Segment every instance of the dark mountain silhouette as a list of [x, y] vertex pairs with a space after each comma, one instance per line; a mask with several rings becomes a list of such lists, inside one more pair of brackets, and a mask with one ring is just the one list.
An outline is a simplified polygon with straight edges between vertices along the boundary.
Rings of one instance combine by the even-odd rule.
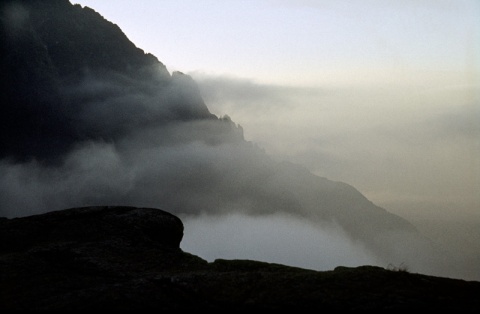
[[[182, 119], [203, 119], [212, 117], [199, 95], [190, 95], [187, 90], [192, 87], [188, 79], [177, 75], [170, 76], [164, 65], [151, 54], [146, 54], [127, 39], [119, 27], [103, 19], [101, 15], [90, 9], [72, 5], [67, 1], [55, 0], [51, 1], [4, 1], [2, 5], [2, 60], [1, 67], [3, 80], [1, 86], [2, 104], [0, 121], [2, 126], [1, 139], [2, 144], [1, 157], [11, 157], [23, 161], [33, 157], [44, 162], [55, 161], [70, 150], [76, 142], [88, 140], [109, 139], [115, 140], [130, 129], [146, 123], [157, 123], [161, 120]], [[98, 106], [109, 98], [120, 97], [131, 91], [142, 93], [160, 93], [169, 99], [159, 99], [154, 102], [163, 102], [165, 112], [156, 112], [157, 117], [145, 116], [145, 110], [140, 103], [129, 103], [125, 113], [130, 115], [117, 120], [110, 116], [107, 121], [96, 121], [102, 125], [88, 123], [83, 115], [88, 114], [91, 106]], [[90, 90], [76, 90], [87, 81], [97, 83], [101, 86], [89, 86]], [[185, 90], [185, 93], [176, 93], [175, 89]]]
[[49, 212], [44, 214], [12, 219], [0, 219], [0, 310], [174, 310], [321, 310], [445, 310], [476, 311], [480, 310], [480, 282], [437, 277], [411, 273], [402, 269], [388, 269], [372, 266], [347, 267], [339, 266], [331, 271], [316, 271], [276, 264], [247, 260], [229, 260], [219, 259], [210, 263], [179, 248], [184, 231], [182, 221], [177, 217], [161, 209], [110, 206], [77, 208]]
[[338, 225], [355, 241], [359, 242], [388, 263], [405, 263], [415, 270], [433, 273], [438, 271], [428, 261], [442, 262], [443, 255], [407, 221], [375, 205], [352, 186], [313, 175], [300, 166], [274, 161], [259, 148], [244, 139], [242, 129], [228, 117], [218, 117], [209, 112], [193, 80], [180, 72], [170, 73], [156, 57], [136, 47], [118, 27], [90, 8], [72, 4], [66, 0], [37, 1], [9, 0], [1, 3], [1, 28], [0, 139], [0, 215], [8, 217], [18, 217], [66, 208], [104, 204], [118, 204], [167, 208], [175, 214], [217, 214], [237, 212], [249, 215], [287, 213], [321, 224], [325, 223]]

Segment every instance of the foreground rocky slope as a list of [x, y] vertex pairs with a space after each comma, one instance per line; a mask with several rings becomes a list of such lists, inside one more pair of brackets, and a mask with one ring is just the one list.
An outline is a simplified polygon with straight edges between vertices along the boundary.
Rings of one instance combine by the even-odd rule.
[[316, 271], [248, 260], [217, 260], [211, 263], [181, 250], [179, 245], [183, 235], [183, 223], [178, 217], [159, 209], [109, 206], [71, 208], [39, 215], [11, 219], [0, 218], [0, 310], [90, 310], [99, 309], [160, 310], [213, 309], [232, 310], [265, 309], [317, 310], [420, 309], [480, 310], [480, 282], [468, 281], [415, 274], [400, 270], [395, 271], [371, 266], [353, 268], [339, 267], [331, 271]]

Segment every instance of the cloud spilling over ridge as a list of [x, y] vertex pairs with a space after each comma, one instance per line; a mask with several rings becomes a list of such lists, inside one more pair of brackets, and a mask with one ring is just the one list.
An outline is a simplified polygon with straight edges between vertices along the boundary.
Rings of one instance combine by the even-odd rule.
[[[474, 215], [480, 203], [480, 196], [476, 191], [480, 185], [480, 144], [480, 110], [477, 104], [480, 85], [458, 84], [462, 78], [456, 77], [444, 77], [444, 82], [430, 82], [430, 86], [421, 87], [416, 82], [393, 86], [380, 84], [368, 87], [339, 85], [314, 87], [270, 85], [240, 78], [207, 75], [197, 71], [191, 74], [199, 85], [201, 92], [211, 111], [216, 114], [228, 113], [235, 121], [244, 127], [246, 139], [257, 142], [271, 155], [281, 160], [288, 160], [305, 166], [317, 175], [351, 183], [376, 203], [387, 204], [396, 203], [400, 200], [436, 203], [435, 206], [450, 203], [467, 208], [465, 215]], [[405, 214], [409, 205], [400, 213]]]
[[246, 138], [260, 144], [276, 160], [286, 160], [303, 165], [318, 175], [351, 183], [377, 204], [407, 219], [437, 242], [442, 244], [456, 259], [454, 268], [469, 278], [478, 278], [480, 232], [480, 198], [477, 192], [480, 186], [480, 128], [480, 113], [477, 104], [479, 86], [474, 84], [460, 84], [461, 77], [444, 77], [440, 85], [435, 82], [424, 88], [404, 82], [403, 86], [375, 85], [367, 89], [363, 86], [328, 86], [312, 87], [271, 85], [240, 78], [208, 75], [200, 72], [191, 72], [211, 110], [218, 115], [228, 112], [233, 119], [244, 126]]
[[[160, 208], [181, 216], [199, 217], [198, 224], [210, 225], [198, 214], [221, 215], [235, 214], [232, 219], [243, 228], [252, 224], [251, 217], [257, 217], [266, 230], [272, 227], [278, 214], [283, 213], [297, 218], [283, 218], [275, 224], [289, 228], [301, 238], [301, 230], [310, 230], [312, 224], [325, 225], [328, 233], [341, 244], [343, 254], [354, 244], [365, 254], [359, 261], [368, 260], [394, 264], [407, 263], [419, 271], [431, 272], [430, 259], [436, 259], [435, 255], [418, 256], [419, 247], [427, 253], [432, 244], [425, 240], [420, 241], [413, 227], [404, 220], [374, 205], [352, 186], [313, 175], [303, 168], [290, 163], [276, 161], [254, 144], [243, 139], [243, 130], [228, 117], [218, 118], [209, 114], [203, 119], [193, 118], [184, 111], [171, 118], [169, 110], [165, 119], [163, 103], [151, 101], [157, 97], [163, 100], [163, 90], [172, 90], [138, 83], [130, 94], [128, 84], [124, 86], [117, 80], [92, 80], [89, 75], [88, 84], [77, 84], [75, 91], [76, 99], [85, 101], [86, 105], [80, 106], [76, 128], [85, 134], [94, 129], [92, 136], [78, 139], [69, 151], [64, 154], [60, 163], [52, 165], [34, 159], [18, 162], [7, 158], [0, 161], [1, 216], [14, 217], [73, 207], [96, 205], [125, 205]], [[177, 96], [186, 100], [181, 104], [195, 108], [197, 98], [190, 99], [189, 93], [184, 94], [185, 86]], [[301, 227], [301, 221], [311, 221], [305, 227]], [[312, 236], [321, 237], [322, 230]], [[310, 239], [305, 239], [306, 243], [315, 243]], [[127, 103], [136, 105], [132, 110]], [[249, 239], [239, 239], [240, 243]]]
[[[210, 226], [202, 214], [213, 216], [228, 215], [243, 226], [252, 225], [251, 217], [258, 218], [262, 225], [272, 229], [271, 220], [264, 220], [269, 214], [278, 226], [293, 228], [299, 235], [304, 226], [299, 221], [306, 221], [306, 231], [314, 224], [322, 225], [340, 243], [358, 246], [368, 260], [397, 264], [405, 263], [418, 272], [434, 273], [444, 269], [444, 262], [429, 240], [421, 236], [409, 222], [375, 205], [351, 185], [314, 175], [303, 167], [287, 162], [276, 161], [255, 144], [244, 140], [243, 129], [227, 116], [218, 117], [209, 111], [194, 82], [189, 76], [176, 72], [171, 75], [155, 57], [145, 54], [128, 41], [118, 28], [105, 21], [94, 10], [68, 6], [68, 2], [59, 0], [51, 7], [43, 7], [43, 1], [31, 2], [40, 7], [39, 11], [31, 10], [14, 35], [2, 28], [2, 34], [7, 44], [7, 58], [2, 60], [1, 69], [16, 79], [2, 83], [2, 149], [0, 153], [0, 216], [17, 217], [72, 207], [103, 205], [125, 205], [160, 208], [178, 215], [199, 218], [199, 225]], [[63, 32], [50, 32], [48, 27], [57, 30], [69, 27], [72, 40], [67, 42]], [[50, 19], [44, 20], [44, 8], [53, 8], [59, 12], [47, 12]], [[279, 214], [296, 217], [276, 220]], [[276, 110], [273, 106], [269, 108], [272, 118]], [[257, 95], [262, 95], [264, 89], [258, 89]], [[257, 115], [263, 112], [252, 107]], [[108, 34], [108, 41], [101, 34]]]

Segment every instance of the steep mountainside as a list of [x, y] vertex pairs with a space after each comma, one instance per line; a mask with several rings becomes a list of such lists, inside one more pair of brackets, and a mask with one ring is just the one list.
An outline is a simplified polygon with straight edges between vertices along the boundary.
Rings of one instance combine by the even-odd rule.
[[175, 214], [217, 214], [235, 212], [251, 215], [283, 212], [304, 218], [309, 221], [336, 225], [343, 229], [355, 242], [359, 242], [388, 263], [404, 263], [419, 271], [437, 272], [427, 260], [441, 260], [442, 256], [429, 241], [421, 236], [409, 222], [375, 205], [350, 185], [315, 176], [299, 166], [274, 161], [259, 148], [244, 139], [242, 129], [227, 117], [218, 117], [210, 113], [193, 80], [188, 76], [178, 72], [171, 74], [156, 57], [137, 48], [118, 27], [90, 8], [73, 5], [68, 0], [8, 0], [1, 3], [1, 51], [0, 68], [2, 75], [0, 86], [0, 216], [16, 217], [73, 207], [112, 204], [168, 208]]
[[[56, 160], [71, 149], [76, 142], [94, 139], [116, 139], [130, 129], [156, 120], [213, 118], [200, 97], [191, 93], [176, 94], [175, 89], [187, 91], [192, 85], [188, 78], [184, 78], [179, 75], [170, 76], [165, 66], [152, 55], [145, 53], [128, 40], [119, 27], [105, 20], [102, 16], [91, 9], [72, 5], [67, 1], [55, 0], [51, 1], [4, 1], [2, 5], [2, 26], [0, 36], [2, 43], [2, 82], [1, 87], [2, 103], [0, 120], [2, 129], [0, 157], [12, 157], [22, 161], [33, 157], [44, 162]], [[152, 102], [162, 103], [164, 112], [155, 112], [156, 117], [148, 116], [143, 104], [132, 102], [128, 104], [116, 103], [107, 105], [128, 106], [124, 110], [128, 117], [97, 117], [95, 123], [85, 122], [85, 115], [94, 110], [98, 113], [100, 109], [91, 106], [102, 106], [108, 99], [120, 97], [129, 92], [146, 93], [153, 98], [160, 94], [169, 99], [152, 99]]]

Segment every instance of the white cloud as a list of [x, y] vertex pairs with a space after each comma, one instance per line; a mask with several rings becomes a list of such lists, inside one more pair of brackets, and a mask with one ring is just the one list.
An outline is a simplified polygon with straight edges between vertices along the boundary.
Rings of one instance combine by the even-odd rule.
[[270, 215], [248, 216], [236, 214], [229, 214], [222, 216], [213, 216], [203, 215], [199, 217], [181, 217], [185, 227], [184, 237], [181, 243], [181, 248], [185, 251], [195, 254], [209, 261], [219, 258], [224, 259], [250, 259], [299, 267], [317, 270], [331, 270], [338, 266], [378, 265], [382, 267], [388, 267], [381, 262], [359, 242], [355, 243], [337, 226], [332, 224], [318, 225], [296, 217], [278, 213]]

